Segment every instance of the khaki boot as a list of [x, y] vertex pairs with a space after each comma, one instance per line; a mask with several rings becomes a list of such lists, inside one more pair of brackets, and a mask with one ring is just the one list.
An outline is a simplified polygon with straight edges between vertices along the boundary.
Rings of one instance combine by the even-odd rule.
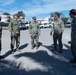
[[36, 46], [36, 49], [38, 49], [38, 46]]
[[17, 47], [16, 51], [21, 52]]
[[32, 46], [31, 49], [34, 49], [34, 46]]

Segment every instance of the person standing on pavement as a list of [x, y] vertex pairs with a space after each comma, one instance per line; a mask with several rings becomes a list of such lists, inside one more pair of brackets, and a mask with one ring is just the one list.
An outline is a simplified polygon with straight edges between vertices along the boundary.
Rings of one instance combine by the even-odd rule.
[[73, 19], [71, 25], [72, 26], [71, 31], [71, 50], [74, 57], [75, 58], [69, 61], [72, 63], [76, 63], [76, 9], [72, 9], [72, 11], [71, 9], [69, 14], [72, 19]]
[[3, 57], [1, 55], [2, 45], [1, 41], [2, 37], [1, 39], [2, 35], [2, 29], [1, 20], [1, 16], [0, 18], [0, 57]]
[[[36, 44], [36, 49], [38, 49], [38, 42], [40, 33], [40, 29], [39, 24], [37, 21], [35, 15], [33, 18], [32, 16], [32, 21], [29, 26], [29, 31], [31, 39], [31, 47], [32, 45], [31, 49], [33, 49], [35, 46]], [[36, 43], [34, 45], [34, 40]]]
[[16, 51], [19, 51], [20, 52], [19, 48], [20, 42], [20, 32], [18, 19], [17, 15], [14, 15], [13, 20], [12, 18], [9, 24], [9, 30], [11, 33], [11, 45], [12, 55], [14, 52], [14, 46], [16, 40]]
[[57, 41], [58, 39], [59, 47], [59, 53], [63, 52], [62, 51], [62, 46], [63, 48], [62, 41], [62, 36], [64, 29], [64, 23], [60, 18], [60, 14], [59, 13], [55, 13], [54, 16], [53, 28], [51, 30], [50, 34], [51, 36], [53, 32], [53, 36], [54, 48], [53, 50], [57, 50]]

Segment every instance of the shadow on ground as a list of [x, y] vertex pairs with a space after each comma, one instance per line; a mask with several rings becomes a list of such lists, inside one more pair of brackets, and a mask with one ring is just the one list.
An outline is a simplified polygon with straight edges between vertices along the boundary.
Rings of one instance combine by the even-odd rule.
[[[31, 59], [31, 60], [35, 60], [34, 61], [39, 63], [43, 65], [42, 66], [46, 67], [47, 69], [47, 71], [42, 71], [38, 69], [33, 70], [29, 71], [31, 70], [26, 71], [26, 69], [20, 69], [20, 65], [21, 65], [23, 64], [16, 65], [17, 63], [13, 61], [4, 60], [1, 62], [0, 63], [0, 75], [7, 75], [5, 74], [10, 75], [18, 75], [16, 74], [21, 75], [76, 75], [76, 68], [74, 68], [70, 65], [71, 64], [67, 62], [54, 57], [54, 56], [48, 54], [46, 50], [45, 51], [43, 50], [37, 50], [35, 53], [31, 52], [19, 53], [21, 54], [14, 55], [15, 59], [18, 59], [22, 57], [27, 57]], [[39, 43], [40, 45], [38, 46], [42, 46], [46, 48], [51, 52], [52, 45], [50, 46], [46, 46], [41, 44], [43, 43]], [[67, 48], [67, 50], [64, 50], [62, 54], [65, 52], [66, 54], [68, 52], [69, 54], [69, 49], [70, 47], [69, 46], [65, 44], [65, 45]], [[20, 48], [22, 49], [26, 47], [27, 47], [28, 44], [24, 44], [26, 45], [22, 45]], [[27, 62], [26, 59], [25, 61]]]
[[[4, 54], [3, 57], [5, 58], [11, 54], [11, 50], [10, 50]], [[21, 50], [27, 47], [28, 45], [28, 43], [25, 44], [20, 46], [19, 49]], [[14, 49], [14, 53], [16, 50], [17, 49]]]

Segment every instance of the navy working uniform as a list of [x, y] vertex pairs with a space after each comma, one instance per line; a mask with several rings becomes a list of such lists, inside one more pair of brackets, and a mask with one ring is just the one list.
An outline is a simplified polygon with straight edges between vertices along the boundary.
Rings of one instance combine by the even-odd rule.
[[[34, 47], [34, 39], [36, 43], [35, 44], [37, 49], [38, 47], [38, 43], [40, 30], [39, 24], [36, 20], [36, 22], [31, 22], [29, 26], [29, 32], [32, 36], [31, 35], [31, 40], [32, 50]], [[36, 19], [36, 17], [33, 17], [33, 19]]]
[[57, 47], [57, 39], [59, 43], [59, 48], [60, 48], [59, 52], [62, 52], [62, 46], [63, 48], [62, 43], [62, 34], [64, 30], [64, 23], [60, 18], [58, 21], [54, 20], [53, 27], [51, 30], [51, 34], [53, 31], [53, 36], [54, 48], [56, 51]]
[[[17, 20], [11, 19], [10, 23], [9, 24], [9, 29], [11, 33], [11, 50], [13, 51], [15, 42], [16, 40], [16, 50], [20, 49], [19, 48], [20, 42], [20, 33], [19, 24]], [[14, 36], [13, 34], [14, 32]]]

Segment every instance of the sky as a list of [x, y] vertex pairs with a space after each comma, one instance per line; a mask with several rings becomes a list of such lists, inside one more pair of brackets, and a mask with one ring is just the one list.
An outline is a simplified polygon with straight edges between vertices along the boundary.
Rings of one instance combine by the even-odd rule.
[[44, 18], [48, 16], [49, 16], [50, 13], [55, 12], [61, 12], [64, 16], [65, 17], [69, 17], [69, 10], [74, 9], [76, 9], [76, 0], [0, 0], [0, 13], [8, 12], [9, 13], [12, 15], [18, 12], [19, 11], [23, 11], [25, 13], [25, 17], [29, 19], [31, 19], [32, 16], [36, 16], [38, 18]]

